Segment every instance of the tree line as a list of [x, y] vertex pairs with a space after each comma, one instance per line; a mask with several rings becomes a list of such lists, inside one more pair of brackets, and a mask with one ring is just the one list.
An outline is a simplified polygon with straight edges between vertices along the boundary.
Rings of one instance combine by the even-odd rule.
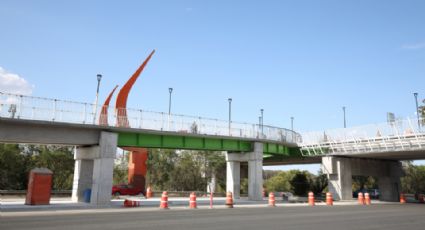
[[[148, 168], [147, 183], [151, 185], [154, 190], [159, 191], [165, 190], [172, 191], [206, 191], [210, 182], [214, 179], [216, 186], [215, 192], [226, 192], [226, 167], [225, 156], [223, 152], [201, 151], [150, 149], [147, 164]], [[0, 144], [0, 190], [26, 190], [29, 172], [32, 168], [43, 167], [53, 170], [53, 190], [72, 190], [74, 168], [73, 147], [17, 144]], [[307, 171], [294, 170], [286, 171], [272, 171], [264, 170], [263, 174], [264, 178], [264, 187], [266, 191], [292, 192], [296, 195], [305, 195], [309, 190], [317, 194], [327, 191], [327, 176], [319, 172], [315, 175]], [[402, 191], [406, 193], [425, 193], [425, 166], [417, 166], [408, 162], [404, 168], [405, 176], [401, 178]], [[114, 184], [127, 183], [127, 171], [128, 157], [125, 153], [120, 163], [114, 166]], [[353, 191], [365, 188], [377, 188], [377, 180], [372, 177], [361, 177], [355, 176], [353, 180]], [[241, 178], [241, 194], [247, 194], [248, 188], [248, 178]]]

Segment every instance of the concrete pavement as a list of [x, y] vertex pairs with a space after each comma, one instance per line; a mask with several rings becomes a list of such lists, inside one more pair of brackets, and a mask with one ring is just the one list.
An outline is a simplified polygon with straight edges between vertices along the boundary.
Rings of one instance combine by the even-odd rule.
[[423, 214], [425, 210], [425, 205], [417, 204], [377, 204], [370, 206], [347, 205], [306, 207], [308, 206], [284, 206], [273, 208], [260, 207], [256, 208], [212, 209], [205, 209], [191, 210], [187, 209], [149, 210], [154, 208], [134, 209], [119, 209], [128, 211], [116, 211], [110, 210], [106, 212], [90, 210], [83, 212], [63, 213], [53, 212], [42, 215], [27, 215], [23, 216], [11, 215], [2, 215], [0, 226], [1, 230], [17, 229], [41, 229], [45, 230], [54, 229], [100, 229], [104, 230], [113, 229], [171, 229], [175, 230], [184, 229], [234, 229], [238, 230], [261, 229], [283, 229], [287, 230], [296, 229], [300, 230], [305, 229], [323, 230], [334, 229], [384, 229], [388, 230], [413, 229], [423, 229], [425, 225]]

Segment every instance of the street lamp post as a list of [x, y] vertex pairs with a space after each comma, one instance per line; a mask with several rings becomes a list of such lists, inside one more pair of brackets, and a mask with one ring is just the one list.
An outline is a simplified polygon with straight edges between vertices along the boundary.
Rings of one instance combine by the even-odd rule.
[[98, 81], [96, 93], [95, 106], [94, 104], [95, 108], [94, 109], [93, 124], [95, 124], [96, 120], [98, 103], [99, 90], [100, 86], [100, 82], [102, 78], [102, 75], [101, 74], [97, 74], [97, 81]]
[[264, 116], [263, 115], [264, 109], [260, 109], [261, 115], [261, 133], [263, 137], [264, 133], [264, 128], [263, 130], [264, 126]]
[[420, 117], [419, 113], [418, 98], [418, 93], [414, 93], [415, 100], [416, 106], [417, 121], [418, 125], [418, 129], [422, 128], [420, 126]]
[[171, 108], [172, 96], [173, 88], [170, 87], [169, 90], [169, 103], [168, 118], [168, 131], [170, 131], [170, 127], [171, 115]]
[[232, 98], [228, 98], [229, 108], [229, 117], [228, 122], [229, 136], [231, 135], [231, 106]]
[[292, 133], [291, 131], [292, 141], [294, 141], [294, 128], [293, 124], [294, 120], [294, 117], [290, 117], [291, 121], [291, 129]]
[[344, 120], [343, 119], [344, 124], [344, 128], [346, 128], [346, 107], [344, 106], [342, 107], [343, 111], [343, 118]]

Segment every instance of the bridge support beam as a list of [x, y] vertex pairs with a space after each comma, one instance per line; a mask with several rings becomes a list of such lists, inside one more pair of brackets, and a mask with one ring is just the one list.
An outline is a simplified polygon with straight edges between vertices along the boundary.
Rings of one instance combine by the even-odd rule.
[[226, 175], [227, 175], [226, 184], [226, 190], [232, 192], [235, 199], [240, 199], [240, 162], [248, 162], [248, 196], [250, 200], [262, 200], [263, 176], [262, 178], [263, 155], [263, 144], [258, 142], [254, 143], [254, 151], [249, 153], [226, 153], [227, 168]]
[[352, 199], [352, 176], [372, 176], [377, 178], [380, 192], [380, 200], [387, 201], [398, 201], [400, 189], [400, 178], [403, 174], [401, 163], [396, 161], [356, 158], [350, 158], [330, 156], [322, 157], [322, 169], [323, 173], [327, 174], [329, 180], [328, 185], [329, 190], [333, 195], [335, 200], [348, 200]]
[[74, 177], [72, 195], [72, 200], [75, 202], [80, 202], [84, 200], [84, 193], [87, 189], [91, 189], [91, 196], [90, 203], [94, 205], [110, 205], [112, 186], [114, 160], [116, 155], [117, 141], [117, 133], [101, 132], [100, 136], [99, 145], [86, 147], [76, 147], [74, 154], [75, 164], [74, 173]]

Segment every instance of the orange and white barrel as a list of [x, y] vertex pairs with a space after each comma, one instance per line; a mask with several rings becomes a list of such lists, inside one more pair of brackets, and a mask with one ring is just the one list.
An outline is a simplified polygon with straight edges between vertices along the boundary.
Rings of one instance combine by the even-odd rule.
[[309, 192], [308, 195], [308, 203], [310, 206], [314, 206], [315, 205], [315, 201], [314, 194], [313, 192]]
[[227, 208], [233, 208], [233, 201], [232, 192], [227, 192], [226, 195], [226, 202], [225, 204]]
[[365, 199], [365, 204], [367, 205], [371, 205], [371, 201], [370, 194], [369, 193], [365, 193], [364, 196], [365, 196], [364, 201]]
[[334, 205], [333, 204], [333, 198], [331, 193], [329, 192], [327, 193], [326, 194], [326, 204], [330, 206]]
[[274, 192], [270, 192], [269, 195], [268, 206], [273, 207], [277, 206], [275, 204], [275, 197]]
[[358, 195], [358, 202], [360, 205], [364, 205], [365, 203], [365, 202], [364, 198], [363, 193], [359, 192]]
[[196, 194], [197, 193], [193, 192], [190, 194], [189, 207], [189, 208], [194, 209], [198, 208], [197, 207]]
[[146, 196], [147, 200], [148, 198], [152, 198], [153, 197], [153, 193], [151, 188], [150, 186], [147, 187]]
[[406, 202], [405, 195], [402, 193], [400, 193], [400, 202], [401, 204], [405, 204]]
[[160, 209], [168, 209], [168, 193], [167, 191], [163, 191], [161, 198], [160, 205]]

